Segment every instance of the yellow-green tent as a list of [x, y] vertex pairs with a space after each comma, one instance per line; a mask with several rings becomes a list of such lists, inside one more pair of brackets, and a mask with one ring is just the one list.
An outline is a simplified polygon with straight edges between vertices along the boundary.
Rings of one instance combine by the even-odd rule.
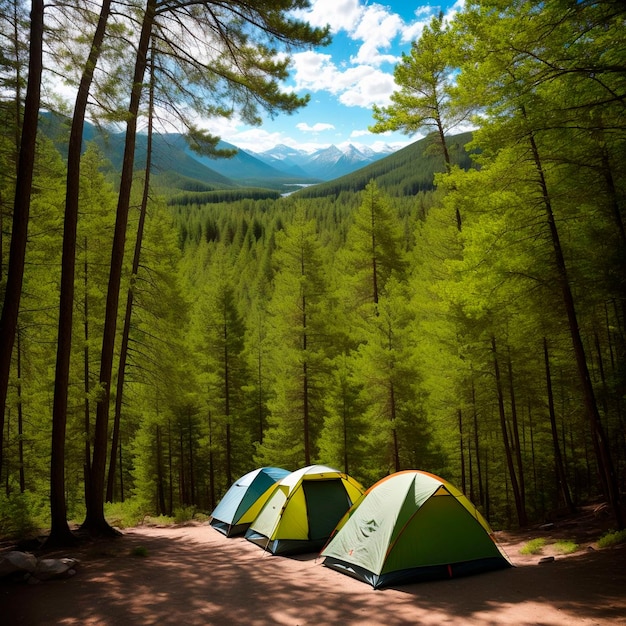
[[318, 551], [327, 541], [338, 522], [363, 492], [362, 486], [348, 475], [330, 467], [312, 464], [289, 474], [277, 483], [276, 487], [246, 532], [244, 537], [273, 554], [293, 554]]
[[447, 481], [427, 472], [415, 470], [407, 470], [390, 475], [374, 484], [340, 521], [332, 538], [321, 552], [326, 566], [371, 584], [375, 588], [429, 579], [448, 578], [509, 567], [511, 563], [499, 550], [487, 521], [463, 494]]

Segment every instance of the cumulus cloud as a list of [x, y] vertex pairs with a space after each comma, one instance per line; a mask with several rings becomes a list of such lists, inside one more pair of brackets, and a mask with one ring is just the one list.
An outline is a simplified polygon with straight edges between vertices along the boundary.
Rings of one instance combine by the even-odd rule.
[[[335, 40], [328, 48], [291, 53], [290, 81], [282, 88], [295, 93], [326, 94], [343, 106], [370, 110], [373, 105], [386, 106], [390, 103], [390, 96], [397, 88], [393, 76], [394, 67], [400, 60], [400, 50], [409, 48], [411, 42], [419, 38], [423, 29], [439, 11], [441, 7], [424, 4], [416, 7], [411, 18], [405, 19], [381, 1], [371, 0], [312, 0], [309, 9], [297, 11], [297, 16], [318, 27], [329, 25]], [[258, 152], [279, 143], [301, 148], [305, 145], [301, 140], [297, 142], [286, 136], [255, 129], [242, 132], [236, 121], [230, 121], [226, 129], [222, 122], [216, 133], [244, 149]], [[332, 118], [330, 124], [320, 115], [317, 119], [324, 119], [324, 123], [301, 123], [292, 127], [301, 133], [301, 138], [307, 133], [310, 137], [344, 126]], [[445, 12], [448, 20], [463, 7], [464, 0], [458, 0]], [[370, 131], [353, 129], [352, 137], [366, 137]]]
[[294, 81], [296, 91], [305, 90], [312, 92], [325, 91], [338, 98], [341, 103], [347, 106], [357, 106], [369, 108], [374, 104], [384, 105], [388, 104], [390, 95], [396, 89], [392, 74], [383, 71], [371, 65], [361, 64], [350, 66], [344, 69], [337, 66], [329, 55], [309, 51], [294, 55], [292, 68], [293, 72], [292, 77]]
[[404, 23], [400, 16], [389, 12], [387, 8], [380, 5], [369, 5], [363, 13], [359, 22], [356, 27], [350, 34], [352, 39], [362, 42], [357, 55], [352, 60], [353, 64], [363, 63], [378, 66], [385, 62], [394, 63], [398, 58], [381, 52], [390, 48], [392, 42], [402, 30]]
[[330, 25], [332, 32], [338, 32], [342, 30], [348, 32], [352, 32], [358, 24], [361, 18], [364, 8], [359, 0], [312, 0], [310, 10], [295, 12], [298, 17], [305, 19], [313, 26], [320, 27]]
[[[390, 96], [397, 87], [393, 79], [393, 69], [400, 60], [397, 50], [397, 44], [406, 45], [418, 38], [424, 27], [438, 11], [438, 7], [427, 5], [419, 6], [414, 13], [415, 19], [405, 22], [400, 15], [381, 3], [366, 3], [361, 0], [312, 0], [309, 10], [299, 12], [298, 16], [315, 26], [330, 24], [333, 35], [341, 34], [356, 46], [356, 52], [349, 57], [336, 61], [330, 53], [313, 51], [297, 53], [292, 56], [292, 83], [289, 88], [297, 92], [305, 91], [316, 92], [324, 91], [336, 97], [342, 105], [370, 108], [375, 104], [384, 106], [389, 103]], [[459, 0], [451, 10], [455, 11], [464, 0]]]
[[295, 125], [297, 129], [303, 132], [308, 132], [317, 133], [329, 130], [332, 130], [336, 127], [332, 124], [328, 123], [317, 123], [312, 126], [306, 123], [299, 123]]
[[339, 97], [339, 101], [346, 106], [357, 106], [365, 108], [370, 108], [374, 104], [383, 106], [389, 103], [391, 94], [395, 88], [395, 84], [392, 76], [379, 70], [362, 66], [354, 75], [360, 77], [347, 88], [343, 90]]

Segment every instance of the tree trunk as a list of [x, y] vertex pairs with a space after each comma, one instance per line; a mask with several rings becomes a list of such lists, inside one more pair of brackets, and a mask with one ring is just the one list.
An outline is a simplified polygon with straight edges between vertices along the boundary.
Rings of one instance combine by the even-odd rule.
[[[307, 353], [307, 333], [306, 298], [303, 294], [302, 299], [302, 312], [303, 334], [303, 425], [305, 465], [307, 466], [311, 464], [311, 452], [310, 439], [309, 402], [308, 374]], [[302, 269], [302, 274], [304, 277], [304, 269]]]
[[136, 138], [137, 120], [151, 34], [155, 16], [156, 0], [148, 0], [144, 16], [137, 55], [131, 93], [119, 192], [106, 303], [100, 372], [100, 382], [103, 392], [102, 397], [97, 404], [92, 466], [90, 497], [86, 504], [86, 517], [82, 525], [83, 529], [94, 535], [107, 535], [116, 534], [104, 518], [104, 487], [106, 467], [111, 378], [122, 270], [134, 165]]
[[547, 340], [544, 336], [543, 342], [547, 392], [548, 396], [548, 403], [555, 462], [556, 474], [562, 496], [567, 507], [570, 512], [574, 513], [576, 509], [571, 498], [570, 492], [558, 438], [551, 378], [550, 365]]
[[160, 515], [166, 515], [165, 495], [164, 486], [162, 449], [161, 430], [159, 423], [156, 426], [157, 464], [157, 501], [158, 511]]
[[509, 352], [508, 357], [509, 390], [511, 407], [511, 422], [517, 467], [520, 493], [524, 510], [526, 506], [525, 483], [524, 468], [521, 451], [521, 446], [519, 434], [519, 428], [517, 416], [517, 408], [516, 404], [513, 377], [512, 361]]
[[498, 404], [501, 429], [507, 464], [511, 485], [513, 492], [519, 526], [523, 527], [527, 525], [527, 518], [516, 475], [506, 422], [503, 393], [496, 344], [495, 336], [492, 335], [491, 340], [494, 363], [494, 369], [498, 400]]
[[570, 283], [549, 193], [537, 145], [533, 134], [531, 132], [529, 140], [537, 173], [551, 238], [559, 280], [569, 325], [570, 334], [576, 359], [577, 367], [586, 411], [590, 424], [600, 470], [603, 475], [607, 491], [606, 495], [613, 513], [618, 529], [623, 529], [624, 523], [620, 506], [618, 484], [612, 462], [608, 444], [600, 418], [586, 358], [583, 342], [581, 336]]
[[476, 405], [475, 386], [474, 380], [472, 378], [472, 405], [474, 429], [474, 439], [476, 462], [479, 497], [479, 503], [484, 506], [485, 504], [485, 494], [483, 489], [482, 466], [481, 462], [480, 445], [478, 422], [478, 417]]
[[[190, 505], [196, 505], [196, 492], [194, 471], [195, 473], [194, 464], [193, 437], [193, 432], [191, 414], [191, 408], [188, 408], [188, 442], [189, 464], [189, 475]], [[229, 481], [229, 486], [233, 481]]]
[[463, 493], [467, 493], [466, 486], [466, 475], [465, 460], [464, 441], [463, 426], [462, 413], [462, 409], [458, 407], [457, 411], [459, 434], [460, 455], [461, 475], [461, 489]]
[[64, 462], [65, 452], [65, 442], [73, 318], [76, 244], [79, 203], [80, 181], [80, 164], [85, 116], [93, 76], [100, 54], [110, 10], [110, 0], [105, 0], [101, 8], [89, 55], [82, 74], [76, 98], [68, 148], [68, 154], [62, 259], [57, 352], [55, 375], [52, 428], [51, 475], [51, 532], [47, 543], [56, 545], [65, 543], [71, 535], [66, 519]]
[[168, 515], [172, 516], [173, 510], [173, 459], [172, 440], [172, 436], [171, 423], [168, 417], [168, 468], [169, 486], [168, 492], [169, 504]]
[[233, 483], [232, 472], [232, 452], [231, 429], [230, 389], [230, 375], [228, 341], [228, 326], [225, 319], [224, 321], [224, 383], [225, 414], [226, 418], [226, 472], [227, 484], [230, 485]]
[[216, 507], [215, 474], [213, 447], [212, 418], [211, 412], [209, 411], [208, 419], [209, 433], [209, 494], [211, 511]]
[[85, 237], [84, 246], [85, 251], [84, 268], [84, 326], [83, 324], [84, 336], [83, 365], [84, 374], [84, 392], [85, 396], [84, 401], [84, 467], [83, 471], [84, 479], [84, 486], [85, 502], [89, 497], [90, 468], [91, 462], [91, 449], [90, 440], [91, 436], [90, 419], [90, 403], [89, 399], [90, 385], [89, 350], [89, 325], [88, 321], [89, 311], [88, 280], [87, 241]]
[[[374, 200], [372, 197], [371, 216], [371, 227], [372, 231], [371, 240], [371, 247], [372, 255], [371, 259], [372, 271], [372, 278], [373, 300], [375, 305], [378, 305], [379, 299], [378, 274], [377, 261], [377, 247], [375, 226], [376, 226], [374, 206]], [[376, 313], [378, 316], [378, 309]]]
[[24, 461], [24, 444], [23, 421], [23, 415], [22, 388], [21, 381], [22, 377], [21, 358], [21, 334], [18, 326], [17, 333], [17, 377], [18, 381], [17, 386], [18, 408], [18, 461], [19, 477], [20, 493], [25, 493], [26, 487]]
[[179, 503], [183, 506], [188, 504], [186, 485], [185, 472], [184, 447], [184, 434], [182, 424], [179, 427], [179, 452], [180, 456], [179, 469]]
[[134, 287], [139, 268], [147, 208], [149, 197], [153, 136], [154, 69], [152, 57], [150, 63], [149, 101], [145, 175], [140, 212], [135, 243], [131, 274], [131, 282], [127, 294], [117, 378], [113, 427], [107, 484], [106, 501], [112, 503], [114, 490], [116, 467], [116, 451], [119, 445], [119, 440], [125, 378], [134, 294]]
[[391, 382], [390, 391], [391, 417], [390, 415], [392, 428], [393, 464], [396, 472], [400, 471], [401, 467], [399, 455], [399, 448], [398, 435], [396, 425], [396, 409], [395, 390], [393, 382]]
[[28, 82], [24, 106], [24, 114], [19, 153], [8, 267], [3, 306], [0, 318], [0, 475], [3, 465], [4, 433], [5, 415], [13, 348], [16, 334], [24, 271], [36, 147], [43, 61], [44, 0], [32, 0], [31, 10]]

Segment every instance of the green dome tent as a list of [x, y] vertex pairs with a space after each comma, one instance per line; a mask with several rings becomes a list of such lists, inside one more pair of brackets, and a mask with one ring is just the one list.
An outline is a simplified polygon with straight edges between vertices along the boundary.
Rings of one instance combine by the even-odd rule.
[[319, 465], [311, 465], [293, 472], [280, 481], [245, 534], [247, 539], [275, 555], [294, 554], [319, 551], [329, 538], [337, 523], [364, 491], [362, 486], [348, 475], [330, 467]]
[[324, 565], [368, 583], [375, 588], [423, 580], [449, 578], [508, 567], [512, 565], [500, 551], [494, 540], [488, 523], [466, 497], [447, 481], [427, 472], [408, 470], [387, 476], [368, 489], [363, 496], [340, 521], [333, 536], [321, 553]]
[[236, 481], [229, 489], [220, 501], [212, 513], [211, 525], [228, 537], [243, 534], [247, 529], [271, 494], [278, 481], [290, 473], [286, 469], [273, 467], [262, 467], [247, 473]]

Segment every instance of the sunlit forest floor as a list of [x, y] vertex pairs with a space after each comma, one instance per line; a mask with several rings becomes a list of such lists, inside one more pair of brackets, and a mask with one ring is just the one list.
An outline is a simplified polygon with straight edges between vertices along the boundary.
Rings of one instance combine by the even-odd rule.
[[242, 537], [227, 539], [204, 522], [173, 526], [143, 526], [125, 530], [118, 539], [87, 543], [75, 549], [46, 554], [81, 559], [74, 577], [30, 584], [11, 582], [0, 583], [0, 623], [14, 625], [212, 624], [281, 625], [299, 626], [329, 624], [389, 625], [428, 624], [539, 624], [550, 626], [581, 624], [626, 624], [626, 544], [600, 548], [598, 541], [612, 523], [603, 511], [590, 507], [575, 515], [560, 517], [545, 525], [522, 532], [496, 532], [497, 540], [515, 568], [457, 579], [407, 585], [376, 591], [360, 582], [325, 567], [317, 556], [273, 557]]

